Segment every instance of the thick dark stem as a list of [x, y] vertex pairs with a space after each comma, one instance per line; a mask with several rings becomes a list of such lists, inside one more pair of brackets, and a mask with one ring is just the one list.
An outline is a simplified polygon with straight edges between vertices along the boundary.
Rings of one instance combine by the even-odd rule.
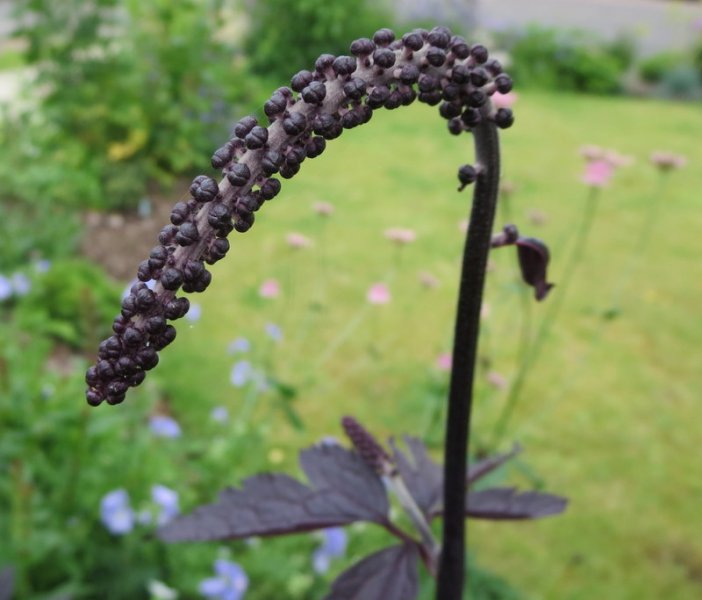
[[497, 130], [494, 124], [485, 120], [473, 129], [478, 175], [474, 195], [463, 259], [454, 335], [453, 360], [449, 394], [445, 441], [443, 538], [437, 590], [437, 600], [459, 600], [463, 597], [465, 554], [465, 508], [467, 461], [474, 378], [483, 288], [496, 206], [499, 178], [499, 147]]

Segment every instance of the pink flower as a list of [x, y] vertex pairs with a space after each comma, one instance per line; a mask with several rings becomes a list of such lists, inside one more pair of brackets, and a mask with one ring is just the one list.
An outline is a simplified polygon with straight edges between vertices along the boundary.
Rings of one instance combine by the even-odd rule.
[[302, 249], [311, 247], [313, 244], [312, 240], [305, 236], [299, 233], [293, 232], [286, 235], [286, 240], [289, 246], [294, 249]]
[[333, 214], [335, 209], [333, 205], [329, 203], [325, 202], [318, 202], [313, 205], [313, 210], [319, 215], [323, 217], [329, 216]]
[[436, 360], [436, 366], [440, 371], [449, 372], [452, 366], [452, 354], [447, 352], [446, 352], [439, 355]]
[[499, 92], [495, 92], [491, 97], [493, 105], [496, 109], [505, 108], [511, 108], [518, 99], [518, 95], [514, 92], [510, 92], [503, 94]]
[[481, 309], [480, 316], [482, 319], [486, 319], [490, 316], [491, 312], [491, 304], [487, 302], [483, 302]]
[[469, 224], [469, 222], [466, 218], [458, 223], [458, 227], [460, 232], [464, 234], [466, 234], [468, 230]]
[[546, 214], [537, 209], [533, 209], [529, 211], [527, 216], [531, 224], [537, 226], [545, 224], [547, 220]]
[[585, 184], [595, 188], [600, 188], [606, 186], [613, 175], [614, 167], [609, 161], [602, 159], [588, 161], [582, 180]]
[[488, 383], [498, 389], [504, 389], [507, 385], [507, 381], [505, 377], [499, 373], [494, 371], [492, 371], [487, 374], [487, 379]]
[[430, 273], [426, 272], [419, 273], [419, 281], [422, 286], [427, 289], [433, 289], [439, 286], [439, 280], [434, 276]]
[[390, 291], [386, 284], [382, 283], [374, 283], [369, 289], [367, 293], [367, 301], [372, 304], [377, 305], [381, 305], [388, 304], [391, 300], [391, 296]]
[[681, 155], [677, 155], [669, 152], [658, 151], [651, 153], [650, 160], [652, 164], [653, 164], [662, 171], [668, 171], [684, 167], [687, 163], [687, 159]]
[[612, 166], [617, 168], [622, 167], [626, 167], [630, 166], [634, 164], [635, 160], [632, 156], [624, 155], [614, 150], [606, 150], [604, 154], [604, 159]]
[[259, 289], [259, 295], [264, 298], [277, 298], [280, 294], [280, 286], [277, 280], [273, 279], [268, 279], [262, 283]]
[[387, 239], [400, 245], [406, 245], [416, 240], [416, 234], [414, 230], [403, 228], [392, 228], [385, 230], [384, 234]]
[[580, 155], [587, 161], [593, 161], [598, 160], [604, 158], [605, 150], [599, 146], [593, 145], [585, 145], [580, 148]]

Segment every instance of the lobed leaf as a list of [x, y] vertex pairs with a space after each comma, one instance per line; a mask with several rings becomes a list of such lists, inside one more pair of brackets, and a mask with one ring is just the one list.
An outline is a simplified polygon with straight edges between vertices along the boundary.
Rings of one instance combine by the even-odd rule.
[[511, 451], [507, 453], [494, 455], [481, 460], [469, 466], [467, 480], [469, 485], [490, 473], [521, 452], [521, 448], [519, 445], [515, 444]]
[[495, 520], [511, 520], [536, 519], [558, 514], [564, 511], [567, 505], [567, 499], [555, 495], [533, 491], [519, 492], [514, 488], [493, 488], [469, 493], [466, 499], [466, 517]]
[[409, 456], [398, 449], [394, 441], [390, 439], [390, 445], [393, 451], [393, 457], [400, 475], [415, 501], [421, 510], [428, 515], [442, 503], [443, 489], [443, 472], [442, 467], [431, 459], [422, 441], [415, 437], [404, 436], [403, 439], [409, 451]]
[[345, 571], [333, 582], [331, 592], [326, 596], [324, 600], [412, 600], [417, 597], [419, 588], [417, 568], [418, 551], [415, 544], [410, 542], [386, 548], [368, 556]]

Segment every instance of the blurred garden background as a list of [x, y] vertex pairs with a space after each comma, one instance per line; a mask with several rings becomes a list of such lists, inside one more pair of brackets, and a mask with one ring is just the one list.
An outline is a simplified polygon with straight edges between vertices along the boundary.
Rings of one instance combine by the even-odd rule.
[[[690, 599], [702, 597], [702, 480], [699, 459], [702, 375], [702, 210], [702, 4], [656, 0], [539, 1], [327, 0], [15, 0], [0, 3], [0, 558], [0, 598], [42, 599], [117, 598], [322, 598], [334, 576], [370, 550], [388, 544], [387, 534], [370, 526], [235, 544], [164, 544], [155, 537], [156, 525], [215, 498], [219, 490], [263, 470], [300, 474], [296, 452], [322, 440], [341, 439], [339, 420], [352, 414], [380, 437], [419, 436], [440, 460], [457, 281], [470, 193], [457, 193], [456, 168], [474, 159], [470, 136], [450, 136], [436, 110], [421, 106], [377, 112], [368, 126], [349, 131], [284, 187], [249, 235], [233, 237], [231, 254], [214, 268], [209, 292], [191, 296], [191, 309], [154, 373], [118, 407], [89, 408], [84, 401], [84, 373], [119, 309], [120, 300], [176, 201], [186, 198], [190, 177], [212, 172], [210, 157], [242, 115], [258, 114], [269, 94], [323, 52], [346, 54], [350, 42], [386, 25], [398, 32], [441, 24], [491, 49], [514, 78], [514, 92], [499, 100], [515, 110], [516, 125], [501, 134], [503, 175], [497, 226], [509, 223], [549, 244], [554, 291], [539, 304], [520, 280], [513, 250], [494, 250], [487, 279], [472, 452], [475, 457], [520, 443], [525, 451], [495, 478], [528, 489], [543, 489], [569, 497], [568, 511], [560, 517], [527, 523], [470, 522], [472, 599]], [[432, 598], [432, 581], [423, 574], [423, 598]]]

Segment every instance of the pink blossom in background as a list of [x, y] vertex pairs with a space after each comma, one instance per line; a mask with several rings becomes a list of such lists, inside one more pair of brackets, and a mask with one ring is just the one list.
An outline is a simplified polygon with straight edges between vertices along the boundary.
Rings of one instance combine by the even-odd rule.
[[295, 232], [290, 232], [286, 237], [287, 244], [292, 248], [297, 249], [302, 249], [311, 247], [313, 244], [312, 240], [302, 234]]
[[469, 221], [467, 219], [463, 219], [465, 220], [460, 221], [458, 225], [459, 231], [464, 234], [466, 234], [468, 230], [469, 225]]
[[538, 226], [545, 224], [547, 220], [546, 214], [541, 211], [537, 209], [533, 209], [528, 212], [527, 216], [531, 224]]
[[516, 183], [506, 180], [502, 180], [499, 185], [499, 193], [503, 196], [510, 197], [517, 189]]
[[582, 179], [583, 183], [594, 188], [598, 188], [605, 187], [609, 182], [613, 174], [614, 168], [612, 164], [608, 161], [603, 159], [599, 159], [589, 161], [586, 166], [585, 172]]
[[452, 354], [447, 352], [446, 352], [439, 355], [436, 360], [436, 366], [440, 371], [449, 372], [452, 366]]
[[684, 167], [687, 164], [687, 160], [684, 156], [662, 151], [656, 151], [651, 154], [650, 159], [651, 163], [662, 171], [668, 171]]
[[603, 159], [605, 154], [605, 150], [599, 146], [593, 145], [585, 145], [580, 148], [579, 152], [582, 157], [587, 161], [593, 161]]
[[436, 289], [439, 285], [439, 280], [434, 276], [430, 273], [426, 272], [421, 272], [419, 275], [419, 281], [422, 286], [427, 289]]
[[496, 388], [500, 390], [504, 389], [507, 385], [507, 381], [505, 377], [499, 373], [494, 371], [492, 371], [487, 374], [487, 380], [489, 384]]
[[490, 315], [492, 310], [491, 305], [491, 304], [487, 302], [483, 302], [482, 306], [481, 304], [481, 308], [480, 317], [483, 319], [487, 319]]
[[273, 279], [268, 279], [262, 283], [259, 289], [259, 295], [264, 298], [269, 298], [269, 299], [278, 297], [280, 294], [280, 286], [277, 280]]
[[495, 92], [491, 97], [492, 102], [496, 109], [503, 108], [511, 108], [518, 99], [518, 95], [515, 93], [510, 91], [509, 93], [503, 94], [499, 92]]
[[618, 168], [623, 167], [628, 167], [634, 164], [635, 160], [634, 157], [628, 155], [624, 155], [614, 150], [606, 150], [604, 154], [604, 159], [609, 162], [611, 166]]
[[332, 204], [325, 202], [318, 202], [313, 205], [313, 209], [315, 212], [317, 214], [324, 217], [331, 216], [334, 212], [334, 207]]
[[385, 238], [400, 245], [408, 244], [414, 242], [416, 238], [416, 234], [414, 230], [403, 228], [390, 228], [384, 231]]
[[367, 293], [367, 300], [370, 304], [379, 305], [388, 304], [391, 300], [391, 294], [387, 285], [383, 283], [374, 283], [369, 289]]

